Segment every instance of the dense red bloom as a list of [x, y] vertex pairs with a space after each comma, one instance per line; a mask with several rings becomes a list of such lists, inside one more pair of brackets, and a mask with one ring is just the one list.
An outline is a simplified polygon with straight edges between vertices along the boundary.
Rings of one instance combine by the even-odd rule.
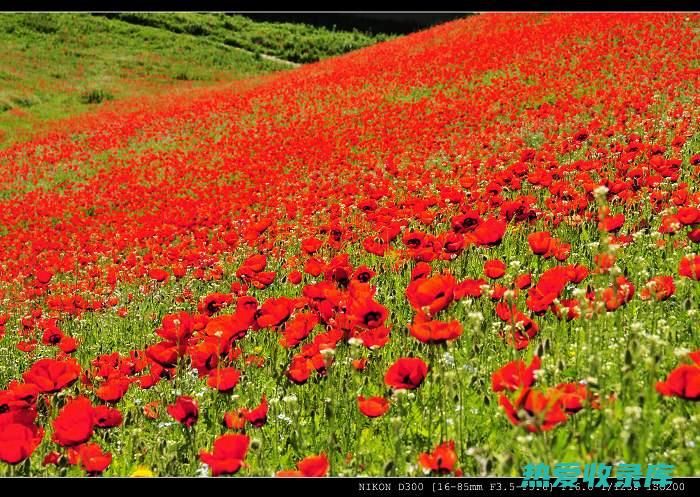
[[161, 342], [147, 347], [146, 354], [150, 359], [165, 368], [170, 368], [175, 367], [182, 352], [182, 349], [175, 344], [170, 342]]
[[425, 469], [433, 473], [443, 475], [453, 472], [457, 463], [457, 455], [454, 449], [454, 441], [449, 441], [442, 444], [438, 445], [432, 453], [421, 453], [419, 457], [419, 464]]
[[241, 375], [241, 372], [232, 367], [228, 367], [226, 368], [212, 369], [209, 373], [207, 383], [209, 387], [216, 389], [223, 393], [230, 393], [238, 383]]
[[43, 437], [43, 430], [32, 425], [28, 426], [24, 424], [13, 423], [7, 424], [0, 424], [0, 461], [10, 464], [17, 464], [30, 457], [41, 441]]
[[532, 282], [532, 274], [528, 273], [518, 275], [515, 279], [514, 282], [515, 287], [519, 289], [526, 289], [530, 287]]
[[51, 272], [41, 269], [40, 269], [36, 271], [36, 277], [38, 282], [44, 285], [48, 284], [50, 282], [53, 275]]
[[681, 258], [679, 265], [679, 275], [696, 280], [700, 280], [700, 256], [696, 255]]
[[414, 268], [411, 273], [411, 281], [415, 281], [422, 278], [429, 276], [431, 274], [432, 270], [431, 266], [425, 262], [419, 262]]
[[635, 288], [630, 281], [623, 276], [618, 276], [612, 286], [604, 290], [602, 296], [608, 311], [613, 311], [630, 301], [634, 295]]
[[499, 401], [511, 422], [516, 425], [522, 426], [530, 432], [547, 431], [552, 429], [559, 424], [564, 422], [568, 419], [566, 414], [562, 409], [558, 395], [548, 396], [540, 391], [529, 388], [524, 388], [513, 405], [506, 395], [501, 394]]
[[200, 459], [211, 468], [212, 476], [218, 476], [224, 474], [234, 474], [238, 472], [243, 465], [247, 452], [249, 444], [249, 436], [241, 434], [226, 434], [219, 437], [214, 441], [212, 453], [202, 450], [200, 452]]
[[419, 358], [400, 358], [389, 367], [384, 378], [386, 385], [395, 389], [414, 389], [420, 386], [428, 372], [428, 366]]
[[296, 270], [291, 272], [290, 272], [287, 278], [289, 282], [295, 285], [300, 283], [302, 280], [302, 274], [300, 271]]
[[79, 397], [68, 402], [61, 410], [56, 418], [53, 422], [53, 438], [55, 442], [62, 446], [70, 447], [82, 444], [88, 441], [92, 436], [95, 423], [95, 416], [94, 409], [89, 399], [85, 397]]
[[256, 255], [249, 256], [243, 263], [241, 267], [245, 267], [249, 269], [254, 272], [259, 272], [263, 271], [266, 267], [267, 263], [267, 259], [265, 255], [261, 254], [254, 254]]
[[529, 388], [535, 381], [534, 371], [540, 369], [541, 363], [539, 356], [534, 356], [529, 366], [526, 365], [524, 361], [520, 360], [513, 361], [507, 364], [492, 374], [492, 391], [497, 392], [504, 390], [515, 391], [521, 388]]
[[117, 409], [102, 405], [94, 406], [93, 413], [93, 418], [95, 426], [101, 428], [112, 428], [121, 425], [123, 418], [121, 412]]
[[671, 297], [675, 292], [675, 284], [672, 276], [658, 276], [650, 279], [647, 283], [640, 291], [640, 297], [645, 300], [652, 298], [658, 301], [664, 301]]
[[414, 308], [418, 310], [426, 310], [429, 314], [434, 314], [446, 308], [453, 301], [456, 282], [453, 276], [446, 274], [414, 280], [407, 288], [406, 295], [409, 301]]
[[614, 215], [605, 217], [600, 221], [599, 225], [599, 229], [608, 232], [615, 232], [619, 230], [623, 225], [625, 221], [625, 215], [621, 213]]
[[283, 332], [283, 336], [279, 343], [284, 347], [291, 348], [296, 346], [307, 337], [318, 323], [319, 320], [316, 314], [305, 312], [298, 313], [286, 323]]
[[197, 402], [190, 397], [186, 396], [179, 396], [174, 404], [167, 406], [167, 411], [173, 418], [184, 426], [188, 428], [192, 427], [197, 422], [199, 414], [199, 410]]
[[224, 414], [224, 422], [225, 426], [229, 429], [236, 430], [240, 430], [244, 429], [247, 420], [242, 414], [240, 409], [234, 411], [228, 412]]
[[457, 338], [462, 334], [462, 326], [457, 320], [448, 322], [436, 321], [427, 321], [415, 323], [409, 326], [411, 335], [424, 343], [440, 343]]
[[384, 397], [372, 397], [366, 398], [363, 396], [358, 396], [357, 401], [360, 412], [366, 416], [372, 418], [381, 416], [389, 410], [389, 403]]
[[262, 305], [257, 319], [257, 323], [261, 328], [278, 326], [289, 318], [294, 308], [295, 304], [295, 300], [285, 297], [281, 297], [279, 298], [273, 298], [269, 299]]
[[109, 466], [112, 460], [112, 454], [108, 452], [103, 452], [102, 448], [97, 443], [90, 443], [81, 446], [79, 451], [80, 465], [85, 471], [91, 474], [100, 474]]
[[97, 388], [95, 392], [98, 398], [106, 402], [117, 402], [125, 395], [129, 388], [131, 383], [128, 378], [120, 377], [113, 377], [106, 381]]
[[192, 334], [194, 330], [194, 323], [191, 316], [186, 312], [181, 312], [164, 316], [162, 320], [162, 327], [156, 331], [156, 334], [171, 343], [181, 344], [187, 340]]
[[302, 241], [301, 246], [302, 250], [308, 254], [313, 254], [318, 251], [321, 247], [323, 243], [321, 240], [314, 238], [308, 238]]
[[492, 279], [497, 279], [503, 276], [506, 270], [506, 266], [504, 262], [500, 260], [488, 260], [484, 265], [484, 274], [488, 277]]
[[554, 389], [550, 389], [549, 394], [558, 399], [558, 402], [566, 413], [573, 414], [581, 410], [589, 399], [590, 395], [585, 385], [581, 383], [563, 383], [556, 386]]
[[297, 468], [301, 472], [301, 476], [308, 477], [320, 477], [325, 476], [329, 468], [329, 462], [325, 453], [321, 453], [320, 455], [308, 456], [297, 464]]
[[665, 396], [674, 396], [689, 400], [700, 400], [700, 350], [689, 355], [694, 364], [683, 364], [679, 366], [670, 373], [665, 381], [660, 381], [656, 383], [656, 390], [661, 394]]
[[78, 379], [81, 369], [77, 362], [72, 359], [63, 360], [45, 359], [40, 359], [32, 365], [30, 369], [23, 374], [24, 382], [35, 384], [42, 393], [50, 393], [57, 392], [72, 384]]
[[210, 317], [233, 303], [233, 294], [212, 293], [201, 300], [198, 306], [198, 311]]
[[465, 297], [470, 297], [477, 298], [481, 296], [483, 291], [482, 289], [485, 285], [488, 286], [486, 280], [480, 279], [465, 279], [456, 286], [454, 292], [454, 299], [460, 300]]
[[312, 370], [309, 366], [309, 359], [303, 356], [295, 356], [292, 360], [287, 370], [286, 374], [289, 379], [295, 383], [302, 384], [308, 380]]
[[265, 395], [263, 395], [261, 402], [258, 406], [251, 410], [245, 408], [241, 409], [241, 413], [245, 419], [255, 427], [257, 428], [261, 427], [265, 425], [267, 421], [268, 407], [267, 399]]
[[492, 246], [499, 245], [505, 233], [507, 225], [505, 221], [493, 218], [491, 218], [484, 221], [477, 226], [472, 233], [475, 237], [477, 242], [481, 245]]
[[528, 235], [528, 243], [533, 253], [537, 255], [544, 255], [548, 253], [552, 242], [552, 238], [549, 232], [538, 232]]
[[362, 327], [372, 328], [382, 327], [388, 316], [388, 311], [386, 307], [376, 302], [372, 298], [366, 297], [354, 299], [348, 307], [347, 311], [353, 322]]
[[161, 268], [154, 268], [149, 271], [149, 277], [155, 280], [155, 281], [162, 282], [167, 281], [169, 277], [169, 273], [163, 269]]

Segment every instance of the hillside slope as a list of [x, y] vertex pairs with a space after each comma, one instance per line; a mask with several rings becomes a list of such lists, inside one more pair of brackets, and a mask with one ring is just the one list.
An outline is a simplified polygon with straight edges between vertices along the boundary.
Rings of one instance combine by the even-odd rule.
[[301, 24], [257, 22], [238, 16], [187, 13], [167, 14], [31, 14], [0, 14], [0, 119], [0, 147], [46, 127], [46, 122], [93, 110], [102, 102], [210, 86], [294, 67], [295, 63], [288, 61], [306, 62], [350, 51], [386, 39], [383, 35], [366, 35], [356, 32], [332, 31]]
[[[528, 462], [670, 462], [678, 475], [700, 475], [697, 393], [699, 332], [697, 314], [700, 291], [698, 168], [700, 164], [700, 47], [698, 15], [497, 15], [475, 16], [324, 61], [224, 87], [142, 100], [120, 109], [112, 107], [64, 121], [49, 134], [0, 151], [0, 329], [0, 388], [42, 376], [37, 359], [54, 356], [69, 379], [53, 388], [119, 409], [124, 423], [87, 437], [113, 455], [106, 475], [129, 475], [142, 465], [159, 475], [190, 475], [220, 469], [205, 453], [220, 434], [244, 431], [254, 440], [239, 475], [265, 475], [294, 468], [305, 456], [320, 456], [297, 467], [335, 475], [415, 475], [431, 473], [518, 475]], [[24, 425], [30, 439], [47, 430], [26, 464], [0, 467], [6, 474], [86, 474], [80, 465], [40, 466], [50, 450], [70, 455], [54, 422], [66, 400], [64, 394]], [[182, 414], [189, 404], [166, 410], [180, 395], [196, 399], [199, 416]], [[248, 412], [257, 405], [268, 409], [264, 420]], [[683, 363], [685, 376], [666, 377]]]

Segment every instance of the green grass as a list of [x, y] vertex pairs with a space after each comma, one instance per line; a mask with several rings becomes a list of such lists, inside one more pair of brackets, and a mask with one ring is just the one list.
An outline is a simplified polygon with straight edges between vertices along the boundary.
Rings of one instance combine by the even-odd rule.
[[[169, 30], [133, 24], [120, 20], [86, 14], [2, 14], [0, 21], [0, 147], [38, 130], [44, 122], [67, 117], [91, 110], [105, 101], [162, 93], [173, 89], [210, 85], [286, 69], [291, 65], [268, 60], [224, 44], [208, 37], [197, 37]], [[179, 22], [173, 18], [172, 26]]]
[[171, 14], [149, 13], [126, 13], [124, 14], [108, 14], [109, 17], [140, 25], [152, 26], [180, 34], [185, 34], [218, 42], [229, 46], [276, 57], [296, 63], [307, 63], [338, 55], [389, 39], [394, 36], [383, 34], [370, 34], [357, 31], [339, 31], [297, 23], [263, 22], [255, 21], [240, 15], [201, 13], [181, 13]]

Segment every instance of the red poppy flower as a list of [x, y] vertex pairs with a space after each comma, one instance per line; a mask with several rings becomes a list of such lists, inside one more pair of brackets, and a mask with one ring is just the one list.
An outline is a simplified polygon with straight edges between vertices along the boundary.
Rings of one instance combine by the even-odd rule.
[[505, 274], [506, 270], [506, 266], [504, 262], [500, 260], [496, 259], [487, 261], [484, 265], [484, 274], [488, 277], [492, 279], [497, 279], [501, 277]]
[[78, 379], [81, 369], [77, 362], [72, 359], [63, 360], [47, 359], [41, 359], [34, 363], [29, 370], [23, 374], [24, 381], [36, 385], [42, 393], [50, 393], [57, 392], [71, 385]]
[[436, 447], [432, 453], [421, 453], [419, 457], [419, 464], [425, 469], [435, 474], [444, 475], [453, 472], [457, 463], [457, 456], [454, 447], [454, 441], [448, 441]]
[[460, 300], [466, 297], [479, 298], [482, 294], [484, 286], [488, 286], [487, 282], [483, 279], [465, 279], [456, 286], [454, 292], [454, 297], [456, 300]]
[[311, 369], [309, 366], [309, 359], [303, 356], [295, 356], [292, 360], [290, 365], [287, 370], [286, 375], [291, 381], [297, 384], [302, 384], [307, 381], [311, 373]]
[[288, 319], [294, 309], [296, 302], [292, 299], [285, 297], [281, 297], [277, 298], [270, 298], [262, 305], [257, 318], [257, 323], [261, 328], [278, 326]]
[[599, 229], [608, 232], [615, 232], [619, 230], [623, 225], [625, 221], [625, 215], [621, 213], [616, 215], [608, 216], [604, 217], [599, 224]]
[[493, 218], [491, 218], [484, 221], [477, 226], [472, 233], [475, 237], [477, 242], [481, 245], [490, 246], [499, 245], [506, 231], [507, 224], [505, 221]]
[[647, 300], [653, 298], [657, 301], [664, 301], [671, 297], [675, 292], [675, 284], [672, 276], [658, 276], [650, 279], [644, 287], [640, 291], [640, 298]]
[[563, 383], [558, 385], [554, 389], [550, 389], [548, 393], [557, 398], [559, 403], [566, 413], [573, 414], [581, 410], [584, 406], [591, 396], [585, 385], [581, 383]]
[[112, 454], [109, 452], [103, 452], [102, 448], [97, 443], [89, 443], [80, 447], [79, 452], [80, 463], [82, 468], [87, 472], [91, 474], [101, 474], [110, 464], [112, 460]]
[[552, 242], [552, 238], [549, 232], [536, 232], [528, 235], [528, 243], [533, 253], [537, 255], [544, 255], [548, 253]]
[[265, 395], [263, 395], [261, 402], [257, 407], [251, 410], [245, 408], [241, 409], [241, 413], [245, 419], [255, 427], [259, 428], [265, 425], [267, 421], [268, 405], [267, 400]]
[[289, 282], [295, 285], [299, 284], [302, 280], [302, 274], [300, 271], [296, 270], [291, 272], [290, 272], [287, 278]]
[[249, 444], [249, 437], [242, 434], [226, 434], [217, 438], [214, 442], [212, 453], [208, 452], [203, 449], [200, 452], [200, 459], [211, 468], [212, 476], [218, 476], [224, 474], [236, 474], [244, 464], [244, 460], [246, 456]]
[[33, 425], [28, 426], [24, 424], [13, 423], [7, 424], [0, 424], [0, 461], [10, 464], [17, 464], [29, 458], [41, 442], [44, 432], [40, 429]]
[[700, 400], [700, 360], [697, 363], [692, 365], [684, 364], [679, 366], [670, 373], [665, 381], [659, 381], [656, 385], [656, 389], [661, 395], [668, 396], [674, 396], [689, 400]]
[[149, 271], [149, 277], [156, 281], [160, 282], [164, 282], [168, 280], [169, 276], [169, 273], [163, 269], [159, 268], [154, 268]]
[[679, 265], [679, 275], [696, 280], [700, 280], [700, 256], [696, 255], [681, 258]]
[[462, 333], [462, 326], [457, 320], [448, 322], [436, 321], [427, 321], [415, 323], [409, 326], [411, 335], [424, 343], [428, 343], [435, 344], [458, 338]]
[[383, 326], [388, 316], [388, 311], [386, 307], [376, 302], [370, 298], [364, 297], [365, 298], [353, 299], [348, 307], [347, 312], [353, 322], [362, 327], [369, 328], [377, 328]]
[[198, 311], [210, 317], [233, 303], [233, 294], [212, 293], [201, 300], [198, 306]]
[[44, 285], [48, 284], [51, 280], [53, 275], [51, 272], [41, 269], [38, 269], [35, 274], [37, 279], [40, 284]]
[[227, 368], [212, 369], [209, 373], [207, 383], [208, 386], [217, 390], [223, 393], [230, 393], [238, 383], [241, 375], [241, 372], [232, 367], [225, 367]]
[[567, 415], [562, 409], [558, 395], [548, 396], [541, 392], [530, 388], [524, 388], [513, 405], [506, 395], [501, 394], [499, 402], [504, 409], [511, 422], [516, 425], [522, 426], [530, 432], [547, 431], [555, 428], [558, 424], [563, 423], [568, 419]]
[[298, 476], [311, 477], [322, 477], [326, 475], [330, 466], [328, 459], [325, 453], [322, 453], [318, 455], [308, 456], [297, 464], [298, 469], [301, 474]]
[[224, 413], [224, 424], [228, 429], [237, 430], [242, 430], [245, 426], [247, 420], [242, 414], [240, 410]]
[[162, 326], [156, 332], [156, 334], [168, 342], [179, 344], [183, 344], [192, 334], [194, 330], [194, 323], [192, 317], [185, 311], [164, 316], [162, 320]]
[[118, 426], [122, 423], [123, 419], [121, 412], [118, 409], [103, 405], [94, 406], [93, 413], [93, 418], [95, 426], [101, 428], [110, 428]]
[[101, 384], [95, 391], [96, 396], [103, 401], [108, 402], [117, 402], [125, 395], [129, 388], [131, 383], [128, 378], [120, 377], [113, 377]]
[[359, 359], [355, 359], [352, 361], [352, 365], [354, 369], [358, 371], [362, 371], [365, 370], [368, 364], [368, 359], [366, 358], [361, 358]]
[[385, 375], [385, 383], [390, 387], [396, 389], [414, 389], [419, 387], [425, 378], [428, 372], [428, 366], [419, 358], [400, 358], [389, 367]]
[[146, 355], [156, 363], [165, 368], [172, 368], [176, 366], [179, 358], [182, 354], [183, 350], [177, 346], [177, 344], [170, 342], [160, 342], [146, 348]]
[[452, 275], [446, 274], [436, 276], [418, 279], [410, 283], [406, 290], [406, 296], [413, 307], [418, 310], [424, 310], [432, 315], [446, 308], [453, 301], [456, 282]]
[[532, 275], [529, 273], [519, 274], [515, 279], [514, 282], [515, 287], [519, 289], [526, 289], [530, 287], [532, 282]]
[[384, 397], [372, 397], [366, 398], [363, 396], [358, 396], [357, 401], [360, 412], [368, 417], [373, 418], [381, 416], [389, 410], [389, 403]]
[[313, 254], [318, 251], [321, 247], [323, 242], [321, 240], [314, 238], [307, 238], [302, 241], [301, 246], [302, 250], [308, 254]]
[[188, 428], [192, 427], [198, 420], [199, 411], [197, 402], [190, 397], [186, 396], [179, 396], [174, 404], [167, 406], [167, 411], [170, 415], [173, 418], [184, 426]]
[[68, 402], [61, 410], [53, 422], [53, 440], [61, 446], [68, 447], [79, 445], [88, 441], [92, 436], [95, 424], [94, 411], [93, 407], [89, 399], [81, 396]]
[[515, 391], [521, 388], [526, 388], [531, 386], [535, 381], [534, 371], [540, 369], [541, 363], [539, 356], [534, 356], [529, 366], [526, 365], [524, 361], [520, 360], [513, 361], [507, 364], [492, 374], [492, 391], [497, 392], [504, 390]]

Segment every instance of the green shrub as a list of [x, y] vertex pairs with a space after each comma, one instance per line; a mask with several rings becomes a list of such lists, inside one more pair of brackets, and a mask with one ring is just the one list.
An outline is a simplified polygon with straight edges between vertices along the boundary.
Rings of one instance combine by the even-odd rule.
[[88, 90], [82, 93], [81, 94], [79, 99], [81, 103], [88, 104], [97, 104], [101, 103], [106, 100], [111, 100], [114, 98], [112, 94], [100, 89], [91, 89], [93, 90]]

